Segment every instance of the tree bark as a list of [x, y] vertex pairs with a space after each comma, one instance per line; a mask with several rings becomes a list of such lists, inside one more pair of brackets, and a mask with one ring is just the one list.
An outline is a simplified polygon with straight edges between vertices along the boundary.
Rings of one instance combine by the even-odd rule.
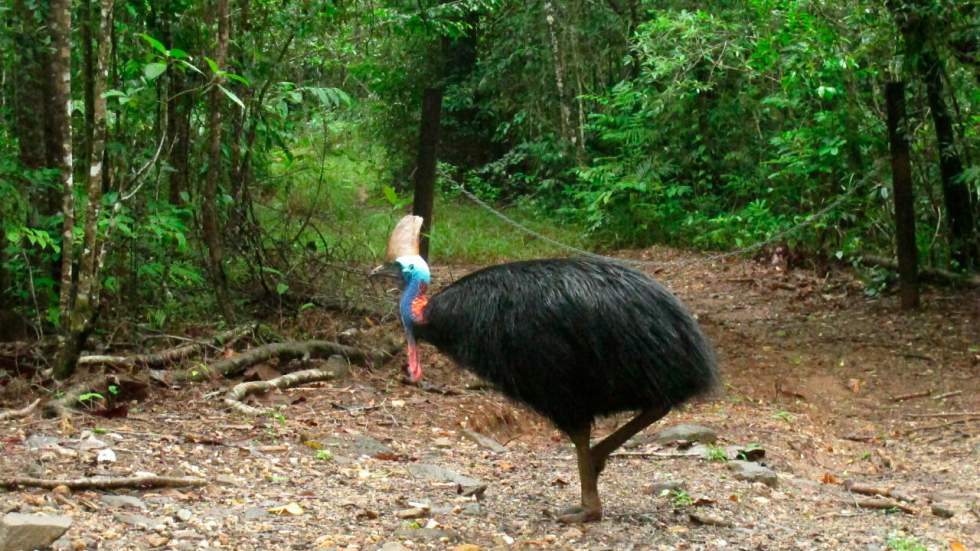
[[560, 115], [560, 130], [562, 138], [574, 146], [577, 140], [572, 129], [571, 116], [571, 110], [566, 100], [565, 85], [565, 67], [559, 44], [558, 36], [554, 26], [556, 17], [554, 7], [550, 1], [546, 0], [544, 4], [545, 19], [547, 24], [549, 35], [554, 68]]
[[49, 138], [50, 154], [59, 170], [62, 187], [61, 210], [63, 215], [59, 309], [63, 326], [68, 324], [73, 287], [73, 235], [75, 218], [71, 118], [71, 72], [70, 68], [71, 0], [50, 0], [49, 26], [53, 51], [49, 66], [51, 117], [51, 134]]
[[886, 94], [887, 124], [890, 144], [895, 218], [897, 253], [901, 291], [901, 305], [903, 309], [913, 309], [919, 306], [919, 297], [917, 263], [917, 248], [915, 236], [914, 194], [913, 192], [909, 145], [906, 137], [907, 127], [904, 88], [904, 82], [887, 82], [885, 90]]
[[[202, 196], [202, 234], [208, 250], [208, 266], [218, 305], [226, 320], [230, 322], [234, 321], [234, 310], [229, 297], [226, 274], [223, 265], [223, 246], [217, 208], [217, 198], [221, 176], [222, 102], [222, 93], [218, 87], [222, 79], [218, 78], [210, 92], [209, 99], [210, 118], [209, 123], [209, 165]], [[228, 0], [216, 0], [215, 8], [218, 26], [218, 38], [213, 58], [218, 67], [224, 67], [227, 53], [230, 31], [229, 27], [230, 23]]]
[[95, 35], [99, 48], [91, 68], [93, 72], [87, 76], [92, 88], [91, 136], [89, 168], [85, 176], [87, 195], [83, 245], [80, 255], [76, 286], [73, 300], [66, 315], [62, 313], [62, 322], [66, 329], [66, 337], [55, 368], [55, 376], [60, 379], [68, 378], [74, 373], [80, 354], [94, 326], [95, 313], [99, 306], [97, 298], [99, 292], [101, 265], [104, 258], [99, 242], [98, 223], [101, 214], [102, 188], [106, 134], [106, 100], [103, 93], [107, 90], [108, 70], [108, 61], [111, 48], [108, 39], [111, 28], [114, 0], [100, 0], [98, 14], [98, 31]]
[[429, 232], [431, 228], [436, 174], [437, 153], [439, 140], [443, 93], [442, 87], [431, 87], [424, 90], [422, 99], [418, 154], [414, 182], [413, 214], [422, 217], [424, 221], [420, 241], [420, 255], [424, 258], [428, 259], [429, 241]]

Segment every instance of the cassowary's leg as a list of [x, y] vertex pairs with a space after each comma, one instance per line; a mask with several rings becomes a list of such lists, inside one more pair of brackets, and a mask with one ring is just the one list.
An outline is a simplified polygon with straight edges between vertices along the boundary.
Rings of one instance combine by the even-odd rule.
[[593, 458], [590, 448], [590, 439], [591, 427], [587, 426], [585, 428], [569, 432], [570, 437], [575, 446], [581, 487], [581, 507], [574, 507], [564, 512], [558, 517], [559, 521], [567, 523], [576, 523], [596, 521], [601, 520], [601, 504], [597, 488], [598, 472], [593, 462]]
[[631, 420], [591, 448], [591, 461], [595, 468], [596, 476], [603, 471], [608, 456], [633, 436], [654, 422], [665, 416], [671, 409], [669, 405], [645, 409]]

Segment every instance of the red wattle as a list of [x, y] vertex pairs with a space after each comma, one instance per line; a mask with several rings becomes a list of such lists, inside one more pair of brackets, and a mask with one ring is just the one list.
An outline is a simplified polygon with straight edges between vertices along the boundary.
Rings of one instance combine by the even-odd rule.
[[419, 381], [422, 377], [422, 371], [418, 356], [418, 350], [416, 344], [412, 342], [409, 342], [407, 350], [408, 362], [407, 371], [409, 380], [414, 383]]

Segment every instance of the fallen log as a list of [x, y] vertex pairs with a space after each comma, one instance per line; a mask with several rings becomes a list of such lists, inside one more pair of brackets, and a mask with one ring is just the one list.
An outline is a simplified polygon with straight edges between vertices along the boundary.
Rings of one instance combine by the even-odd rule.
[[213, 372], [226, 377], [240, 376], [249, 366], [275, 358], [281, 361], [301, 358], [305, 359], [326, 358], [335, 355], [344, 356], [349, 362], [356, 363], [368, 361], [382, 362], [393, 353], [386, 350], [367, 350], [340, 344], [332, 341], [312, 340], [266, 344], [249, 350], [234, 356], [220, 360], [205, 368], [192, 369], [178, 375], [174, 380], [184, 380], [197, 381], [208, 379]]
[[846, 502], [847, 503], [861, 508], [883, 510], [898, 510], [911, 515], [916, 515], [917, 511], [913, 508], [907, 505], [894, 501], [886, 499], [857, 499], [857, 500]]
[[[921, 278], [945, 284], [960, 285], [964, 285], [970, 287], [980, 287], [980, 275], [974, 274], [961, 274], [938, 268], [924, 267], [919, 267], [919, 274]], [[860, 255], [859, 260], [864, 264], [884, 268], [893, 271], [898, 271], [898, 266], [897, 262], [888, 258], [872, 255]]]
[[265, 381], [254, 381], [241, 383], [233, 387], [223, 398], [223, 402], [230, 408], [246, 415], [258, 416], [268, 414], [271, 410], [267, 408], [260, 408], [244, 404], [241, 400], [249, 395], [276, 389], [284, 389], [312, 382], [334, 380], [342, 377], [348, 373], [347, 361], [339, 356], [333, 356], [324, 369], [311, 369], [295, 372]]
[[31, 415], [41, 401], [40, 397], [24, 408], [13, 410], [0, 411], [0, 421], [25, 417]]
[[224, 346], [254, 331], [257, 325], [253, 323], [229, 330], [217, 334], [208, 341], [196, 342], [179, 346], [174, 348], [151, 354], [140, 354], [129, 356], [95, 355], [82, 356], [78, 362], [78, 366], [102, 366], [126, 368], [159, 367], [177, 363], [202, 351], [209, 346]]
[[91, 489], [152, 488], [202, 486], [207, 484], [207, 480], [196, 477], [175, 477], [151, 475], [142, 475], [138, 476], [120, 477], [101, 476], [72, 479], [44, 479], [28, 477], [6, 477], [0, 478], [0, 488], [35, 487], [50, 489], [60, 486], [65, 486], [72, 490]]

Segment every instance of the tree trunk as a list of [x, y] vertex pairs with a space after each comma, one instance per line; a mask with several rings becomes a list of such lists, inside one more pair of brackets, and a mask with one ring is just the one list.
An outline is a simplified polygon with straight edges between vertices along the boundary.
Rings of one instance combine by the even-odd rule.
[[926, 86], [927, 97], [936, 133], [942, 186], [950, 235], [951, 256], [958, 264], [961, 269], [969, 269], [974, 267], [978, 259], [978, 255], [973, 216], [971, 195], [966, 183], [961, 180], [963, 169], [962, 161], [955, 145], [955, 136], [951, 117], [944, 99], [941, 62], [935, 52], [923, 48], [919, 57], [918, 67]]
[[37, 92], [42, 89], [46, 80], [44, 53], [36, 35], [38, 28], [34, 21], [34, 14], [25, 4], [24, 0], [15, 0], [14, 5], [14, 16], [16, 20], [14, 31], [14, 62], [18, 70], [11, 76], [17, 79], [13, 88], [14, 132], [18, 140], [20, 161], [26, 168], [37, 169], [45, 166], [46, 137], [45, 135], [47, 103], [43, 94]]
[[62, 187], [61, 208], [63, 216], [59, 309], [63, 327], [67, 327], [73, 290], [73, 236], [75, 217], [75, 207], [73, 173], [71, 117], [71, 72], [70, 68], [71, 0], [51, 0], [49, 4], [49, 23], [52, 54], [49, 66], [51, 117], [51, 134], [49, 138], [49, 153], [55, 163], [51, 165], [59, 168]]
[[420, 255], [424, 258], [428, 259], [429, 235], [432, 215], [436, 174], [437, 152], [439, 140], [443, 91], [441, 87], [424, 89], [422, 100], [418, 155], [414, 181], [413, 214], [424, 218], [420, 243]]
[[917, 248], [915, 236], [914, 196], [913, 192], [909, 145], [906, 137], [907, 127], [904, 88], [904, 82], [887, 82], [885, 90], [886, 94], [887, 123], [890, 145], [898, 263], [901, 288], [901, 304], [903, 309], [913, 309], [919, 306], [919, 297], [917, 263]]
[[80, 354], [94, 325], [98, 303], [100, 276], [104, 255], [100, 254], [104, 246], [99, 244], [98, 229], [102, 198], [106, 131], [106, 99], [103, 95], [107, 88], [109, 55], [111, 48], [108, 38], [111, 31], [112, 13], [114, 0], [99, 0], [98, 31], [95, 36], [99, 49], [91, 68], [93, 72], [87, 75], [92, 87], [92, 141], [89, 147], [90, 157], [85, 177], [87, 197], [83, 245], [80, 255], [76, 290], [67, 318], [63, 313], [62, 322], [67, 330], [55, 370], [55, 376], [60, 379], [70, 377], [74, 371]]
[[[229, 297], [226, 275], [223, 266], [222, 238], [218, 220], [217, 199], [221, 177], [222, 93], [217, 86], [221, 81], [219, 78], [210, 91], [209, 100], [210, 117], [209, 124], [209, 165], [202, 196], [202, 227], [203, 237], [208, 249], [208, 266], [218, 304], [226, 320], [231, 323], [234, 319], [234, 310]], [[226, 58], [230, 31], [229, 26], [230, 22], [228, 0], [216, 0], [216, 14], [218, 22], [218, 40], [213, 58], [218, 67], [224, 67]]]
[[571, 110], [566, 100], [565, 85], [565, 67], [559, 44], [558, 36], [555, 27], [555, 11], [551, 2], [547, 0], [544, 3], [544, 11], [549, 35], [554, 68], [559, 108], [561, 137], [574, 146], [577, 140], [571, 126]]
[[901, 3], [890, 1], [888, 5], [895, 15], [898, 28], [904, 40], [906, 58], [913, 64], [926, 88], [927, 97], [937, 138], [940, 171], [949, 236], [951, 256], [961, 269], [971, 269], [980, 258], [973, 218], [971, 195], [966, 183], [962, 181], [963, 165], [955, 145], [955, 137], [952, 121], [944, 99], [943, 74], [942, 62], [937, 53], [929, 43], [929, 30], [934, 21], [927, 15], [929, 11], [921, 2]]

